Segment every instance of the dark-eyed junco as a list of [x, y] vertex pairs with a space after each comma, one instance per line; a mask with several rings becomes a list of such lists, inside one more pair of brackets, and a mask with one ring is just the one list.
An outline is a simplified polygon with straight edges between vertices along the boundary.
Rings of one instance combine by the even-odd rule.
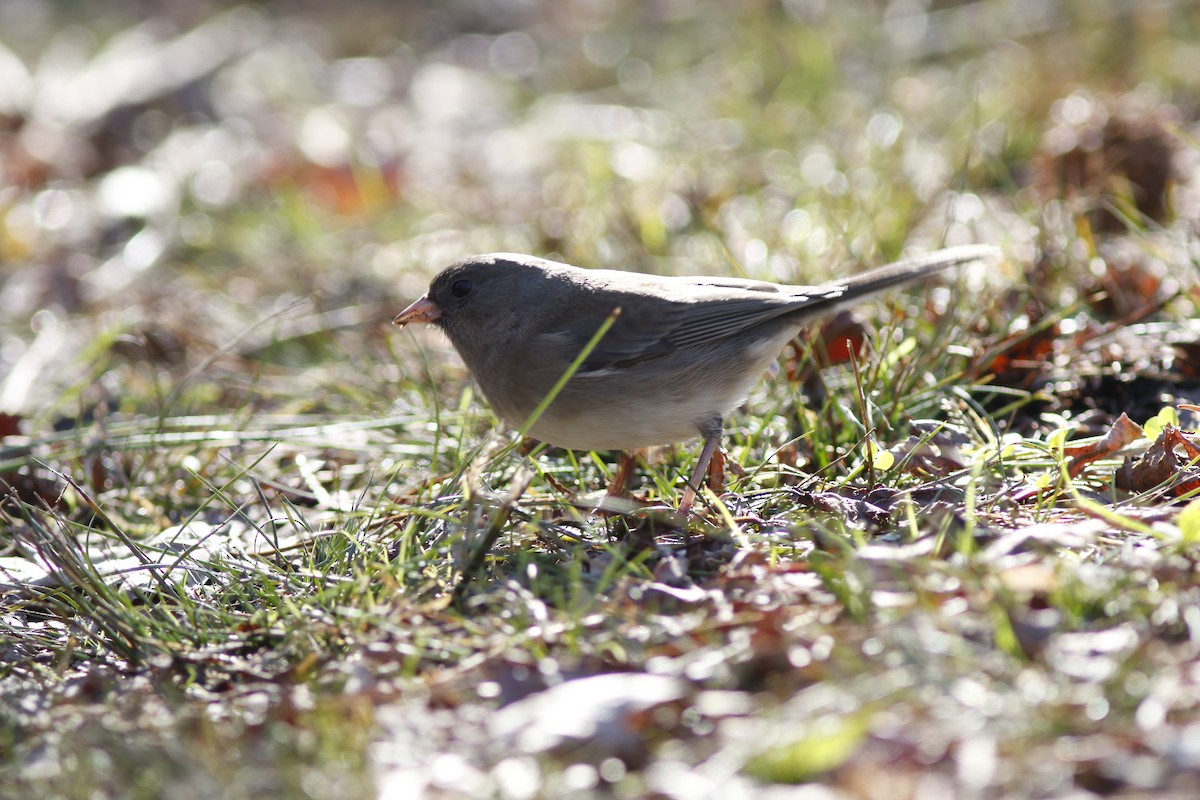
[[[656, 276], [608, 270], [587, 270], [526, 255], [499, 253], [471, 257], [444, 269], [432, 282], [427, 293], [395, 317], [394, 324], [431, 323], [443, 329], [498, 415], [516, 428], [527, 421], [589, 343], [594, 347], [528, 430], [529, 435], [556, 446], [581, 450], [633, 450], [702, 436], [705, 443], [678, 510], [686, 514], [722, 436], [722, 418], [738, 405], [782, 348], [805, 324], [874, 293], [968, 262], [997, 257], [996, 248], [973, 244], [906, 259], [862, 274], [816, 286], [797, 286], [734, 278]], [[597, 340], [596, 335], [606, 323], [611, 327]]]

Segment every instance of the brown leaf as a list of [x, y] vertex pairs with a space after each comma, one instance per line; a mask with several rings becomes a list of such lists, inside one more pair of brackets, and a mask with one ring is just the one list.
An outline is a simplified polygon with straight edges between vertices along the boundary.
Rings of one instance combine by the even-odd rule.
[[1144, 254], [1139, 253], [1132, 257], [1128, 254], [1113, 254], [1105, 259], [1106, 268], [1097, 279], [1096, 290], [1086, 292], [1093, 297], [1091, 305], [1098, 316], [1116, 319], [1120, 325], [1130, 325], [1156, 312], [1171, 296], [1171, 292], [1164, 290], [1164, 275], [1154, 273], [1152, 266], [1140, 259], [1145, 258]]
[[[1176, 342], [1172, 347], [1174, 358], [1174, 366], [1181, 376], [1194, 380], [1200, 377], [1200, 341]], [[1200, 411], [1200, 407], [1192, 406], [1190, 410]]]
[[791, 495], [798, 505], [817, 511], [831, 514], [851, 523], [886, 526], [890, 518], [890, 513], [874, 503], [860, 497], [854, 497], [852, 490], [844, 494], [832, 491], [812, 492], [796, 490]]
[[1139, 440], [1144, 435], [1141, 426], [1131, 420], [1126, 414], [1122, 413], [1103, 438], [1096, 442], [1084, 445], [1065, 447], [1063, 453], [1071, 459], [1068, 465], [1068, 474], [1073, 478], [1078, 477], [1089, 464], [1096, 460], [1111, 456], [1128, 445]]
[[1056, 344], [1061, 332], [1058, 323], [1042, 326], [1043, 310], [1031, 306], [1024, 311], [1028, 323], [1026, 327], [987, 349], [977, 358], [970, 371], [976, 379], [991, 374], [996, 385], [1026, 388], [1043, 378], [1051, 366]]
[[17, 414], [0, 413], [0, 441], [9, 436], [19, 435], [20, 431], [19, 427], [23, 417]]
[[[791, 381], [799, 383], [807, 382], [818, 369], [829, 366], [847, 363], [862, 352], [866, 339], [866, 329], [862, 322], [849, 311], [843, 311], [805, 335], [806, 344], [793, 343], [785, 363], [786, 373]], [[807, 343], [812, 343], [810, 351]]]
[[890, 452], [903, 467], [905, 473], [932, 477], [943, 477], [965, 467], [967, 462], [958, 443], [950, 436], [940, 432], [930, 436], [910, 435], [907, 440], [891, 448]]
[[1116, 483], [1119, 488], [1135, 492], [1149, 491], [1161, 486], [1168, 486], [1176, 497], [1200, 490], [1200, 469], [1193, 465], [1181, 467], [1176, 448], [1182, 448], [1189, 462], [1200, 458], [1200, 448], [1175, 426], [1168, 425], [1141, 458], [1128, 457], [1116, 474]]

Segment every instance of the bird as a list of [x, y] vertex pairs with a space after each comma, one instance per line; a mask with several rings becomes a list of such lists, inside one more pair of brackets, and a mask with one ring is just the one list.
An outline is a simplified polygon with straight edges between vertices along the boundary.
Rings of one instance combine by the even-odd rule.
[[[426, 293], [394, 317], [394, 324], [430, 323], [445, 333], [497, 416], [536, 439], [565, 449], [623, 451], [619, 476], [632, 468], [632, 451], [701, 437], [703, 446], [677, 510], [686, 518], [723, 435], [725, 417], [741, 403], [782, 349], [805, 325], [880, 292], [966, 263], [996, 259], [1000, 252], [990, 245], [963, 245], [906, 258], [873, 270], [813, 286], [791, 285], [736, 277], [662, 276], [616, 270], [588, 269], [512, 252], [476, 255], [451, 264], [434, 277]], [[574, 370], [537, 417], [530, 419], [573, 366]]]

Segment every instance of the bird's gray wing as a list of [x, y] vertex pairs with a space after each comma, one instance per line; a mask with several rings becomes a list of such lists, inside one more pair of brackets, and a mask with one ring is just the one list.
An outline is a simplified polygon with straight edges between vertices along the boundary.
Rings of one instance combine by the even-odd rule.
[[[813, 304], [820, 304], [841, 295], [842, 287], [807, 288], [805, 292], [770, 292], [727, 287], [708, 298], [689, 297], [685, 300], [653, 303], [653, 312], [644, 312], [648, 306], [641, 297], [622, 307], [622, 312], [582, 365], [580, 375], [634, 366], [648, 360], [664, 357], [683, 347], [707, 343], [730, 337]], [[606, 317], [572, 319], [558, 335], [558, 340], [577, 352], [589, 342], [603, 323]]]
[[[812, 287], [788, 286], [740, 278], [704, 277], [644, 278], [639, 295], [631, 296], [616, 288], [630, 280], [628, 273], [589, 272], [589, 283], [602, 287], [613, 295], [613, 305], [621, 305], [622, 293], [627, 299], [621, 315], [585, 361], [581, 374], [619, 368], [666, 356], [678, 349], [718, 341], [785, 317], [793, 325], [807, 317], [830, 313], [870, 295], [970, 261], [995, 259], [999, 251], [987, 245], [968, 245], [907, 258], [864, 273]], [[566, 320], [555, 336], [566, 352], [579, 353], [599, 328], [605, 316]], [[764, 328], [763, 335], [773, 335], [779, 328]], [[655, 301], [646, 302], [649, 294]]]
[[809, 287], [803, 292], [792, 292], [761, 297], [697, 304], [689, 309], [666, 337], [677, 347], [698, 344], [733, 336], [783, 316], [790, 316], [809, 306], [820, 306], [841, 296], [845, 287], [832, 285], [827, 287]]

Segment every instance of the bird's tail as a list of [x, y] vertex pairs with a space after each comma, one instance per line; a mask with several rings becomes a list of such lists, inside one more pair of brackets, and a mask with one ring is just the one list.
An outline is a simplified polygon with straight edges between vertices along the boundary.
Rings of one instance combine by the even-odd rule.
[[996, 260], [1001, 256], [1000, 249], [990, 245], [977, 244], [958, 246], [906, 258], [863, 273], [829, 282], [826, 286], [844, 287], [844, 291], [831, 305], [838, 306], [859, 300], [868, 295], [923, 278], [946, 269], [975, 261]]

